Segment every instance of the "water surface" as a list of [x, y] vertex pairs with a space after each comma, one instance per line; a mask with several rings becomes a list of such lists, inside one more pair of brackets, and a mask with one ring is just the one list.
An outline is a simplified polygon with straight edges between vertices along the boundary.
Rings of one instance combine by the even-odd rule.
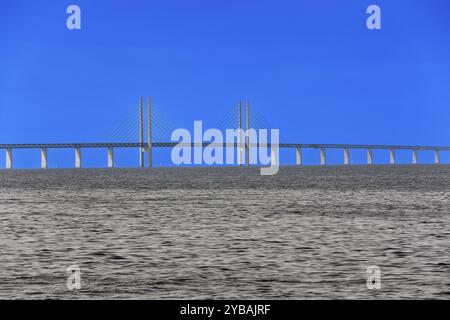
[[[256, 168], [182, 168], [91, 170], [34, 170], [0, 171], [0, 298], [41, 298], [200, 299], [207, 298], [264, 299], [425, 298], [450, 299], [450, 166], [431, 166], [283, 167], [277, 176], [260, 176]], [[71, 291], [66, 288], [67, 266], [76, 264], [81, 268], [82, 290]], [[382, 274], [382, 289], [368, 291], [366, 268], [372, 265], [380, 266]]]

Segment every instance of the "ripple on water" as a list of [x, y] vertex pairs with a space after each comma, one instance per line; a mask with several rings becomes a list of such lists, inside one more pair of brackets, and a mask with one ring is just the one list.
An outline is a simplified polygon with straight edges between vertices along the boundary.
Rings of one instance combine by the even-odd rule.
[[[362, 166], [345, 168], [335, 167], [282, 168], [279, 174], [273, 177], [261, 177], [255, 168], [210, 168], [139, 170], [64, 170], [0, 172], [0, 251], [0, 298], [169, 298], [246, 298], [285, 299], [318, 298], [429, 298], [448, 299], [450, 290], [448, 243], [450, 215], [450, 166], [426, 166], [370, 167]], [[371, 265], [380, 266], [382, 273], [382, 290], [375, 292], [366, 288], [366, 268]], [[76, 293], [66, 289], [67, 267], [76, 264], [81, 268], [82, 289]]]

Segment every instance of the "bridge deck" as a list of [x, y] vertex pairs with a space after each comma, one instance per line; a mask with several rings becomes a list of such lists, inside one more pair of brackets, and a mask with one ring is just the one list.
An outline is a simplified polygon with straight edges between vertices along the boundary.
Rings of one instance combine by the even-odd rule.
[[[450, 151], [450, 146], [429, 146], [407, 145], [381, 145], [359, 144], [312, 144], [290, 143], [280, 143], [277, 145], [273, 144], [273, 146], [277, 146], [280, 148], [310, 148], [317, 149], [321, 148], [332, 149], [385, 149], [408, 150], [433, 150]], [[50, 148], [123, 148], [147, 148], [148, 144], [132, 143], [42, 143], [38, 143], [34, 144], [0, 144], [0, 149], [27, 149]], [[215, 146], [230, 147], [245, 146], [245, 144], [233, 143], [214, 143], [204, 142], [202, 143], [183, 143], [179, 145], [192, 147], [199, 146]], [[180, 143], [174, 142], [157, 142], [152, 144], [152, 147], [174, 147]], [[251, 147], [272, 147], [271, 143], [265, 144], [250, 144]]]

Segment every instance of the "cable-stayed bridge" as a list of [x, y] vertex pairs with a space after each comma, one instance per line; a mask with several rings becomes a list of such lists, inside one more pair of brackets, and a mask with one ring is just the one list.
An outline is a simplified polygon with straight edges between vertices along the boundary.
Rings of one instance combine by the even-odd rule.
[[[288, 143], [282, 142], [276, 143], [252, 143], [246, 132], [250, 129], [268, 129], [274, 127], [259, 112], [253, 111], [250, 117], [250, 103], [245, 104], [245, 125], [243, 114], [243, 107], [240, 101], [237, 107], [232, 109], [215, 124], [214, 128], [224, 131], [231, 129], [240, 129], [237, 141], [220, 143], [214, 142], [186, 142], [182, 143], [171, 141], [172, 128], [176, 128], [171, 121], [152, 108], [150, 97], [148, 99], [146, 108], [144, 108], [144, 102], [141, 96], [139, 107], [139, 116], [134, 112], [123, 118], [119, 122], [108, 135], [107, 141], [118, 141], [113, 142], [53, 143], [28, 143], [0, 144], [0, 149], [6, 150], [6, 169], [13, 169], [13, 150], [18, 149], [36, 149], [41, 151], [41, 169], [48, 169], [48, 149], [71, 149], [75, 150], [74, 168], [82, 168], [82, 149], [99, 148], [107, 150], [107, 168], [115, 168], [114, 148], [129, 148], [138, 150], [139, 162], [139, 167], [153, 167], [153, 148], [172, 148], [176, 146], [197, 148], [214, 147], [231, 148], [236, 150], [238, 165], [247, 165], [251, 163], [249, 159], [251, 148], [268, 147], [272, 153], [279, 149], [295, 149], [296, 165], [303, 165], [302, 149], [320, 149], [320, 165], [327, 165], [327, 149], [343, 149], [343, 165], [350, 165], [350, 149], [362, 149], [367, 150], [367, 165], [373, 165], [373, 150], [389, 150], [389, 164], [396, 164], [396, 150], [411, 150], [411, 164], [419, 164], [419, 151], [434, 151], [434, 164], [441, 164], [441, 152], [450, 151], [450, 146], [389, 145], [353, 144], [334, 144]], [[143, 163], [147, 152], [148, 164]]]

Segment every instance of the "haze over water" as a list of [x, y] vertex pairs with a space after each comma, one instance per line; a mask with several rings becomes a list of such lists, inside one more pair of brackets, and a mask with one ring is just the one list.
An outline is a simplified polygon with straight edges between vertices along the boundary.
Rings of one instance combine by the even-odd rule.
[[[258, 168], [180, 168], [93, 170], [34, 170], [0, 171], [0, 298], [85, 298], [158, 299], [233, 298], [237, 299], [388, 298], [450, 298], [450, 257], [449, 253], [450, 219], [450, 166], [419, 166], [282, 167], [276, 176], [260, 176]], [[81, 290], [71, 291], [66, 288], [67, 266], [76, 264], [81, 268]], [[368, 290], [366, 268], [374, 264], [381, 268], [381, 290]]]

